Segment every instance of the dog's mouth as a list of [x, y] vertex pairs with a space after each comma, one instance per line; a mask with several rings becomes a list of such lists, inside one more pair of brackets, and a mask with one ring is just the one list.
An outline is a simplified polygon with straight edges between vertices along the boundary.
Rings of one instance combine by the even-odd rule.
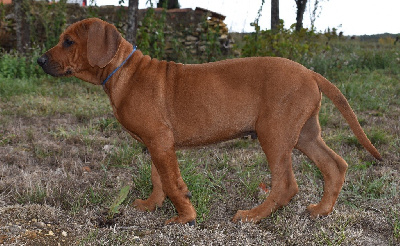
[[63, 68], [59, 63], [52, 61], [46, 54], [36, 60], [38, 63], [42, 68], [44, 72], [54, 77], [61, 77], [70, 76], [73, 74], [73, 70], [71, 67]]
[[65, 70], [67, 71], [64, 73], [65, 74], [61, 76], [72, 76], [73, 75], [73, 71], [71, 67], [70, 69], [69, 67]]

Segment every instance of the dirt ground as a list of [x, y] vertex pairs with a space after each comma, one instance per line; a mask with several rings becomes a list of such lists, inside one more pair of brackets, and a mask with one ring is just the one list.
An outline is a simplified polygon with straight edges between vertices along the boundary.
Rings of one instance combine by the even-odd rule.
[[[2, 163], [0, 170], [0, 245], [394, 245], [400, 242], [394, 235], [394, 229], [399, 218], [393, 214], [399, 207], [399, 197], [377, 199], [362, 199], [357, 202], [357, 195], [343, 191], [332, 214], [323, 218], [311, 219], [305, 209], [310, 202], [316, 202], [321, 195], [323, 182], [319, 179], [304, 177], [304, 171], [299, 167], [305, 158], [298, 152], [294, 152], [293, 159], [300, 190], [288, 206], [258, 224], [241, 223], [235, 224], [230, 221], [237, 209], [251, 208], [262, 200], [262, 195], [258, 194], [248, 197], [239, 192], [240, 186], [234, 176], [226, 178], [223, 184], [229, 188], [215, 194], [210, 205], [210, 212], [205, 220], [193, 227], [185, 225], [163, 225], [164, 221], [176, 213], [168, 201], [165, 206], [153, 213], [137, 211], [128, 204], [124, 204], [115, 218], [111, 220], [105, 220], [106, 209], [104, 204], [89, 205], [81, 205], [75, 210], [69, 205], [61, 204], [67, 202], [73, 204], [74, 196], [79, 196], [88, 186], [97, 187], [100, 181], [110, 192], [117, 193], [121, 184], [131, 184], [135, 169], [112, 167], [105, 172], [99, 165], [106, 155], [100, 146], [90, 145], [93, 153], [89, 152], [84, 142], [70, 137], [62, 142], [51, 138], [48, 134], [56, 122], [66, 126], [71, 124], [78, 128], [82, 125], [77, 119], [59, 118], [39, 118], [34, 119], [21, 118], [8, 121], [7, 129], [17, 132], [23, 131], [28, 134], [19, 135], [0, 147], [0, 159]], [[261, 152], [256, 142], [250, 143], [247, 149], [233, 148], [237, 142], [232, 142], [195, 150], [189, 150], [183, 154], [194, 158], [211, 153], [232, 155], [231, 164], [236, 162], [234, 158], [246, 158]], [[391, 188], [392, 192], [398, 192], [399, 163], [388, 160], [375, 165], [373, 170], [368, 170], [371, 175], [380, 176], [384, 174], [392, 175], [396, 186]], [[40, 156], [32, 145], [38, 145], [51, 150], [52, 155]], [[39, 186], [46, 192], [46, 198], [35, 197], [29, 191]], [[117, 131], [112, 137], [126, 139], [125, 133]], [[129, 195], [135, 197], [141, 195], [134, 191]], [[142, 153], [143, 158], [149, 159], [148, 154]], [[107, 141], [103, 139], [100, 143], [104, 145]], [[349, 173], [348, 179], [353, 176]]]
[[[352, 135], [337, 111], [323, 128], [323, 134], [329, 145], [350, 163], [345, 184], [332, 213], [326, 217], [311, 219], [305, 209], [310, 203], [318, 203], [323, 191], [323, 181], [321, 175], [305, 156], [298, 151], [293, 152], [293, 166], [300, 191], [289, 204], [258, 224], [242, 223], [232, 223], [231, 219], [238, 209], [249, 209], [261, 203], [266, 196], [265, 189], [260, 189], [258, 184], [265, 184], [267, 190], [270, 186], [270, 176], [265, 158], [256, 140], [233, 140], [226, 143], [190, 150], [178, 151], [178, 158], [182, 166], [192, 168], [183, 170], [185, 180], [191, 188], [195, 205], [198, 210], [197, 226], [179, 225], [164, 225], [164, 221], [177, 214], [169, 201], [153, 213], [138, 211], [130, 205], [136, 198], [145, 198], [151, 189], [149, 176], [150, 156], [143, 148], [130, 138], [116, 122], [104, 95], [99, 98], [87, 88], [73, 84], [69, 92], [81, 87], [91, 95], [74, 96], [59, 98], [55, 96], [43, 97], [28, 96], [0, 102], [0, 245], [364, 245], [398, 245], [400, 241], [400, 155], [398, 150], [399, 120], [399, 111], [396, 106], [383, 116], [368, 112], [359, 113], [365, 121], [388, 133], [386, 142], [377, 146], [383, 154], [384, 161], [378, 162], [363, 149], [342, 136]], [[130, 185], [129, 195], [112, 219], [108, 216], [110, 205], [124, 185]], [[96, 112], [103, 107], [105, 112]]]

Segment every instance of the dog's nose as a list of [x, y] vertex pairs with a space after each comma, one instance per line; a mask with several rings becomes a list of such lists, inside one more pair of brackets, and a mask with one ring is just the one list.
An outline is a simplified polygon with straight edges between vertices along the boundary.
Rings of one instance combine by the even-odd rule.
[[42, 56], [37, 59], [37, 63], [42, 67], [47, 63], [48, 59], [49, 58], [45, 55]]

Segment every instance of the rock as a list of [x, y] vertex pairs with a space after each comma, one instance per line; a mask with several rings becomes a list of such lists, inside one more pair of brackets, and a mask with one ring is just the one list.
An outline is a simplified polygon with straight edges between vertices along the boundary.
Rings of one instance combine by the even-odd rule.
[[32, 240], [33, 239], [37, 238], [37, 233], [35, 231], [27, 230], [25, 233], [25, 237], [26, 237]]
[[107, 154], [112, 152], [115, 148], [115, 146], [111, 145], [105, 145], [103, 148], [103, 149]]
[[189, 41], [196, 41], [199, 39], [197, 37], [190, 35], [186, 37], [186, 40]]
[[33, 223], [35, 224], [33, 225], [39, 228], [43, 228], [47, 226], [46, 225], [45, 223], [40, 221], [40, 222]]
[[228, 35], [224, 34], [222, 34], [219, 39], [221, 40], [226, 39], [228, 39]]

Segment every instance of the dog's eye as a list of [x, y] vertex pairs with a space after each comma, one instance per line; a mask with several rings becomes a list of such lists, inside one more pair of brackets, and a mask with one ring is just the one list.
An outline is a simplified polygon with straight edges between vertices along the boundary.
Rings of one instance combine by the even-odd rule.
[[70, 39], [65, 39], [63, 44], [65, 48], [66, 47], [69, 47], [74, 44], [74, 43], [75, 42]]

